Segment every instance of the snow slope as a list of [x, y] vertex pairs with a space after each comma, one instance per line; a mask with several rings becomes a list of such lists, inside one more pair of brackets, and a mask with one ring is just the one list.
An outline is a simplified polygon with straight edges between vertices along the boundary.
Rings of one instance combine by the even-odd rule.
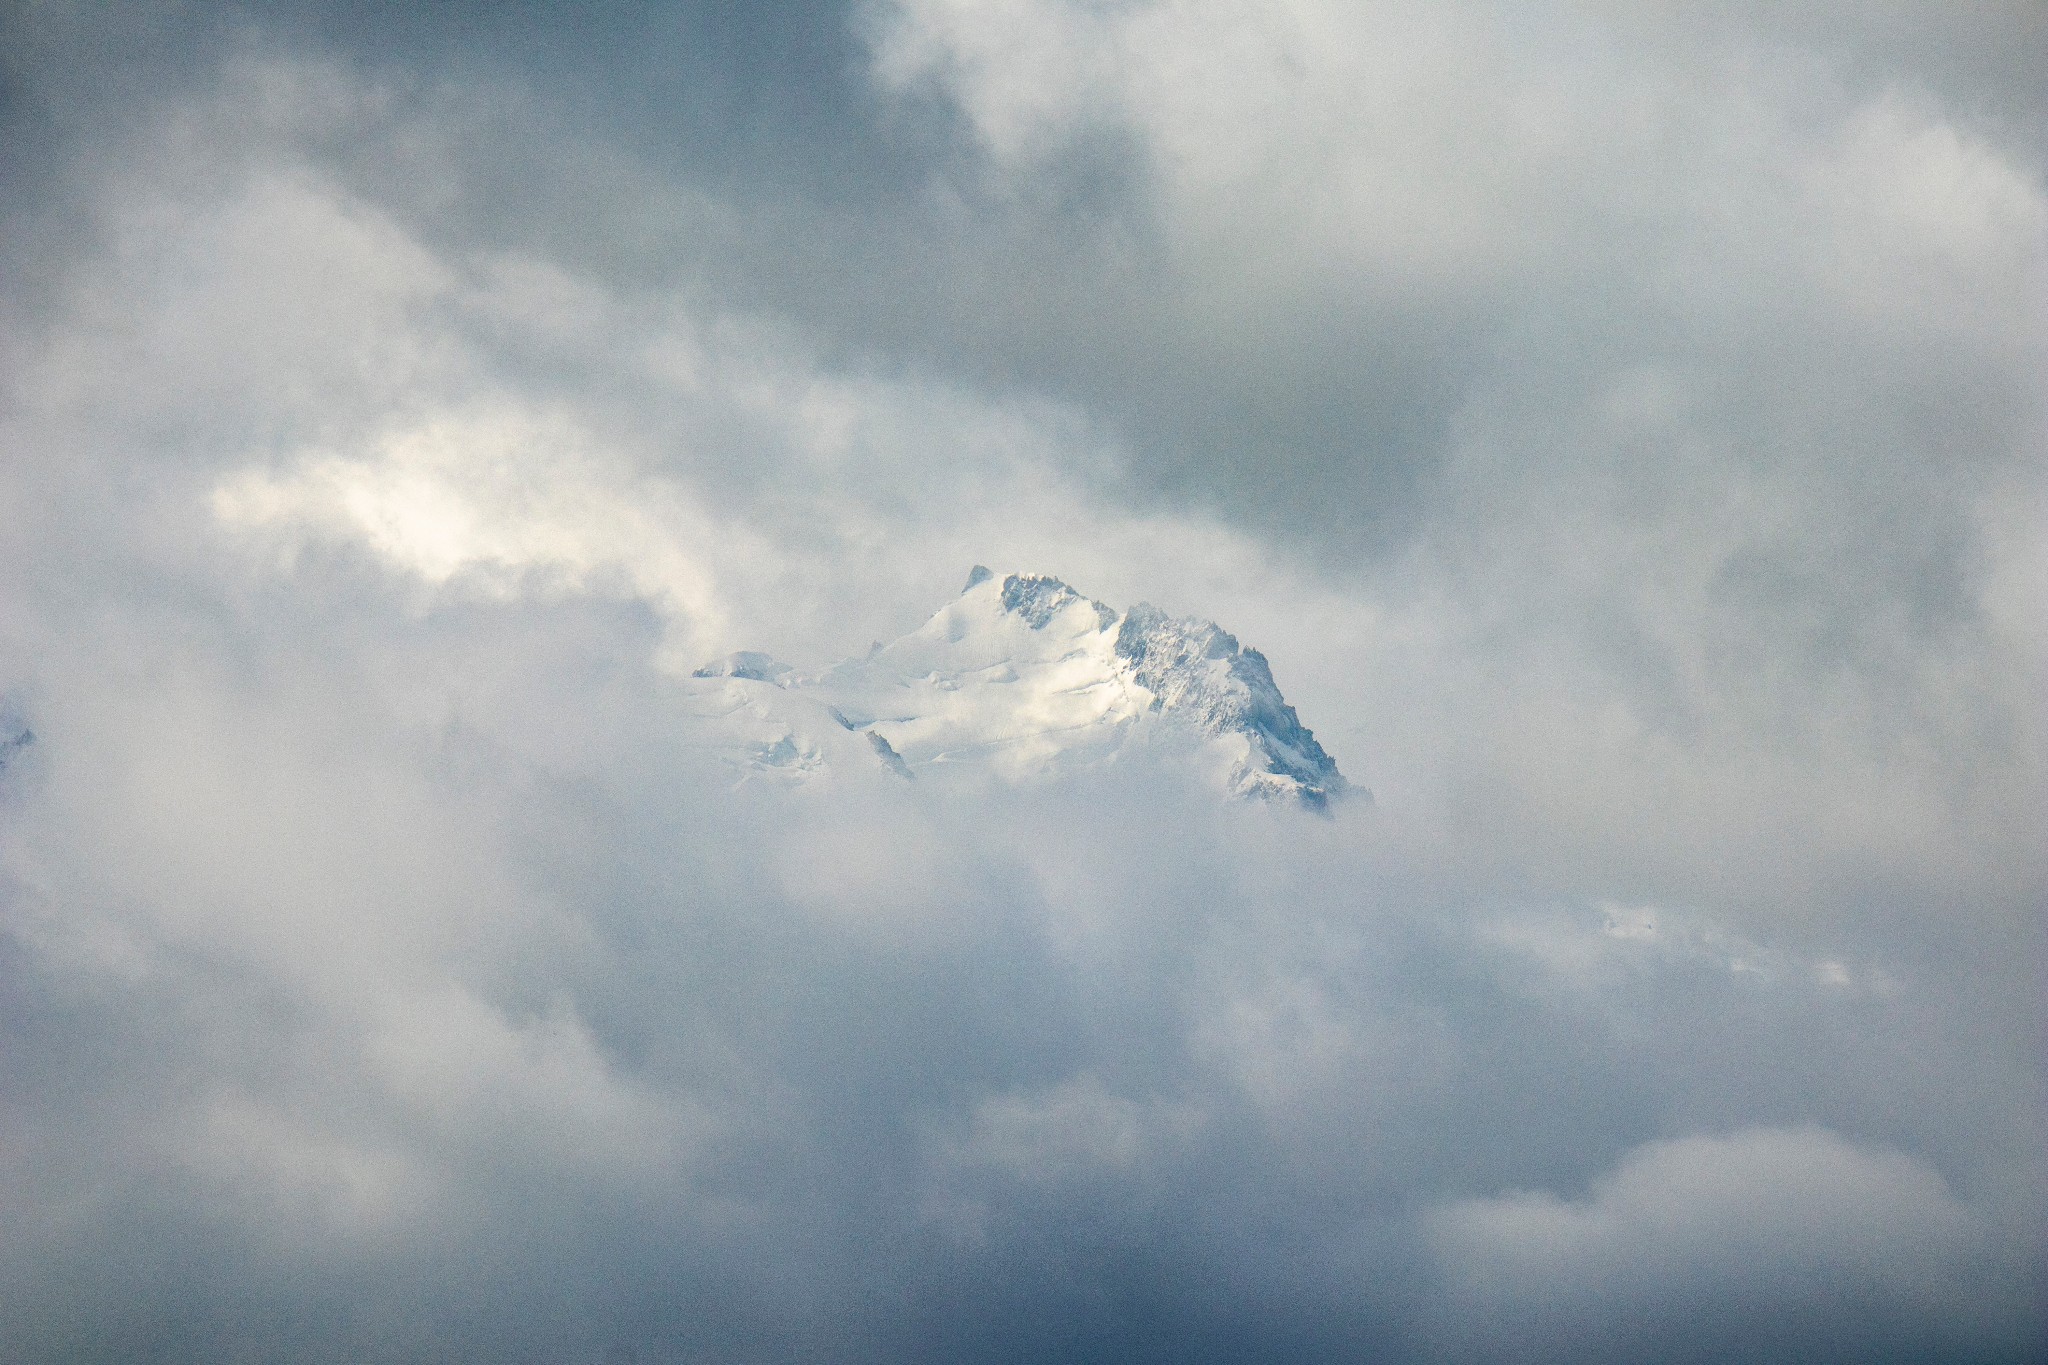
[[857, 659], [808, 675], [759, 653], [741, 652], [698, 670], [686, 685], [686, 705], [704, 743], [742, 773], [798, 779], [837, 769], [879, 766], [906, 779], [948, 765], [971, 765], [1008, 780], [1026, 780], [1077, 765], [1109, 762], [1132, 746], [1175, 742], [1195, 749], [1234, 794], [1292, 800], [1319, 810], [1349, 788], [1344, 777], [1277, 690], [1264, 657], [1209, 621], [1174, 617], [1143, 603], [1122, 614], [1053, 578], [1013, 574], [999, 578], [977, 565], [963, 592], [916, 630]]

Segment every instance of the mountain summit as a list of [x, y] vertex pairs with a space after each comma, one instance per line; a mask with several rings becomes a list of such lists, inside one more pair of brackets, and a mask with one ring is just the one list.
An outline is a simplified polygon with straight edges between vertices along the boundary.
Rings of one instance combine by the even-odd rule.
[[1015, 780], [1060, 768], [1111, 761], [1133, 743], [1179, 743], [1194, 748], [1235, 795], [1287, 799], [1320, 810], [1349, 786], [1274, 683], [1266, 659], [1211, 622], [1172, 616], [1145, 603], [1122, 613], [1052, 577], [995, 574], [976, 565], [962, 593], [912, 633], [816, 674], [806, 674], [757, 652], [740, 652], [697, 670], [689, 683], [689, 706], [740, 771], [798, 777], [847, 764], [880, 766], [907, 778], [948, 765], [974, 764]]

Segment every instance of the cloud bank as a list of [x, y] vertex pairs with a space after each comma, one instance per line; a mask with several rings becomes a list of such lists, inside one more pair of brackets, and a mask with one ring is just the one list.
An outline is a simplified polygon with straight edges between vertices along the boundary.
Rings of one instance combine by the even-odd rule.
[[[904, 0], [741, 17], [710, 6], [631, 6], [576, 24], [544, 9], [18, 8], [1, 20], [0, 738], [0, 889], [0, 1342], [9, 1356], [89, 1360], [2035, 1359], [2047, 1324], [2048, 1102], [2041, 1073], [2048, 318], [2048, 121], [2022, 62], [2040, 20], [2023, 4], [1939, 19], [1893, 6], [1539, 7]], [[1058, 575], [1094, 596], [1211, 616], [1270, 657], [1279, 685], [1374, 804], [1321, 820], [1229, 804], [1141, 763], [1037, 785], [735, 787], [678, 723], [676, 678], [734, 648], [821, 664], [912, 628], [979, 562]]]

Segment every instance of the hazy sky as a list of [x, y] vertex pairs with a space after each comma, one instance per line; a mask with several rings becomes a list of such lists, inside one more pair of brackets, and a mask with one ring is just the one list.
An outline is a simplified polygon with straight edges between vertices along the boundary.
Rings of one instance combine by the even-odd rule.
[[[0, 1356], [85, 1361], [2030, 1361], [2048, 1325], [2048, 11], [2037, 4], [950, 0], [775, 4], [15, 4], [0, 5], [0, 743], [0, 889]], [[1254, 647], [1367, 802], [1325, 819], [1221, 800], [1142, 766], [972, 796], [734, 789], [678, 726], [676, 675], [739, 647], [815, 666], [914, 628], [977, 564], [1061, 576], [1094, 597], [1213, 617]]]

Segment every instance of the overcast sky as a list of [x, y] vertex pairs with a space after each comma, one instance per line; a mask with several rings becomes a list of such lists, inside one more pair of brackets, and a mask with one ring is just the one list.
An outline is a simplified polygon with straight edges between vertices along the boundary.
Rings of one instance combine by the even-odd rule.
[[[2032, 0], [1446, 4], [1381, 0], [864, 0], [849, 4], [16, 4], [0, 11], [0, 1356], [75, 1361], [2040, 1361], [2048, 1305], [2048, 12]], [[1143, 767], [976, 793], [735, 790], [678, 728], [677, 675], [740, 647], [815, 667], [915, 627], [979, 562], [1216, 620], [1268, 656], [1280, 687], [1368, 801], [1317, 817], [1220, 798]]]

